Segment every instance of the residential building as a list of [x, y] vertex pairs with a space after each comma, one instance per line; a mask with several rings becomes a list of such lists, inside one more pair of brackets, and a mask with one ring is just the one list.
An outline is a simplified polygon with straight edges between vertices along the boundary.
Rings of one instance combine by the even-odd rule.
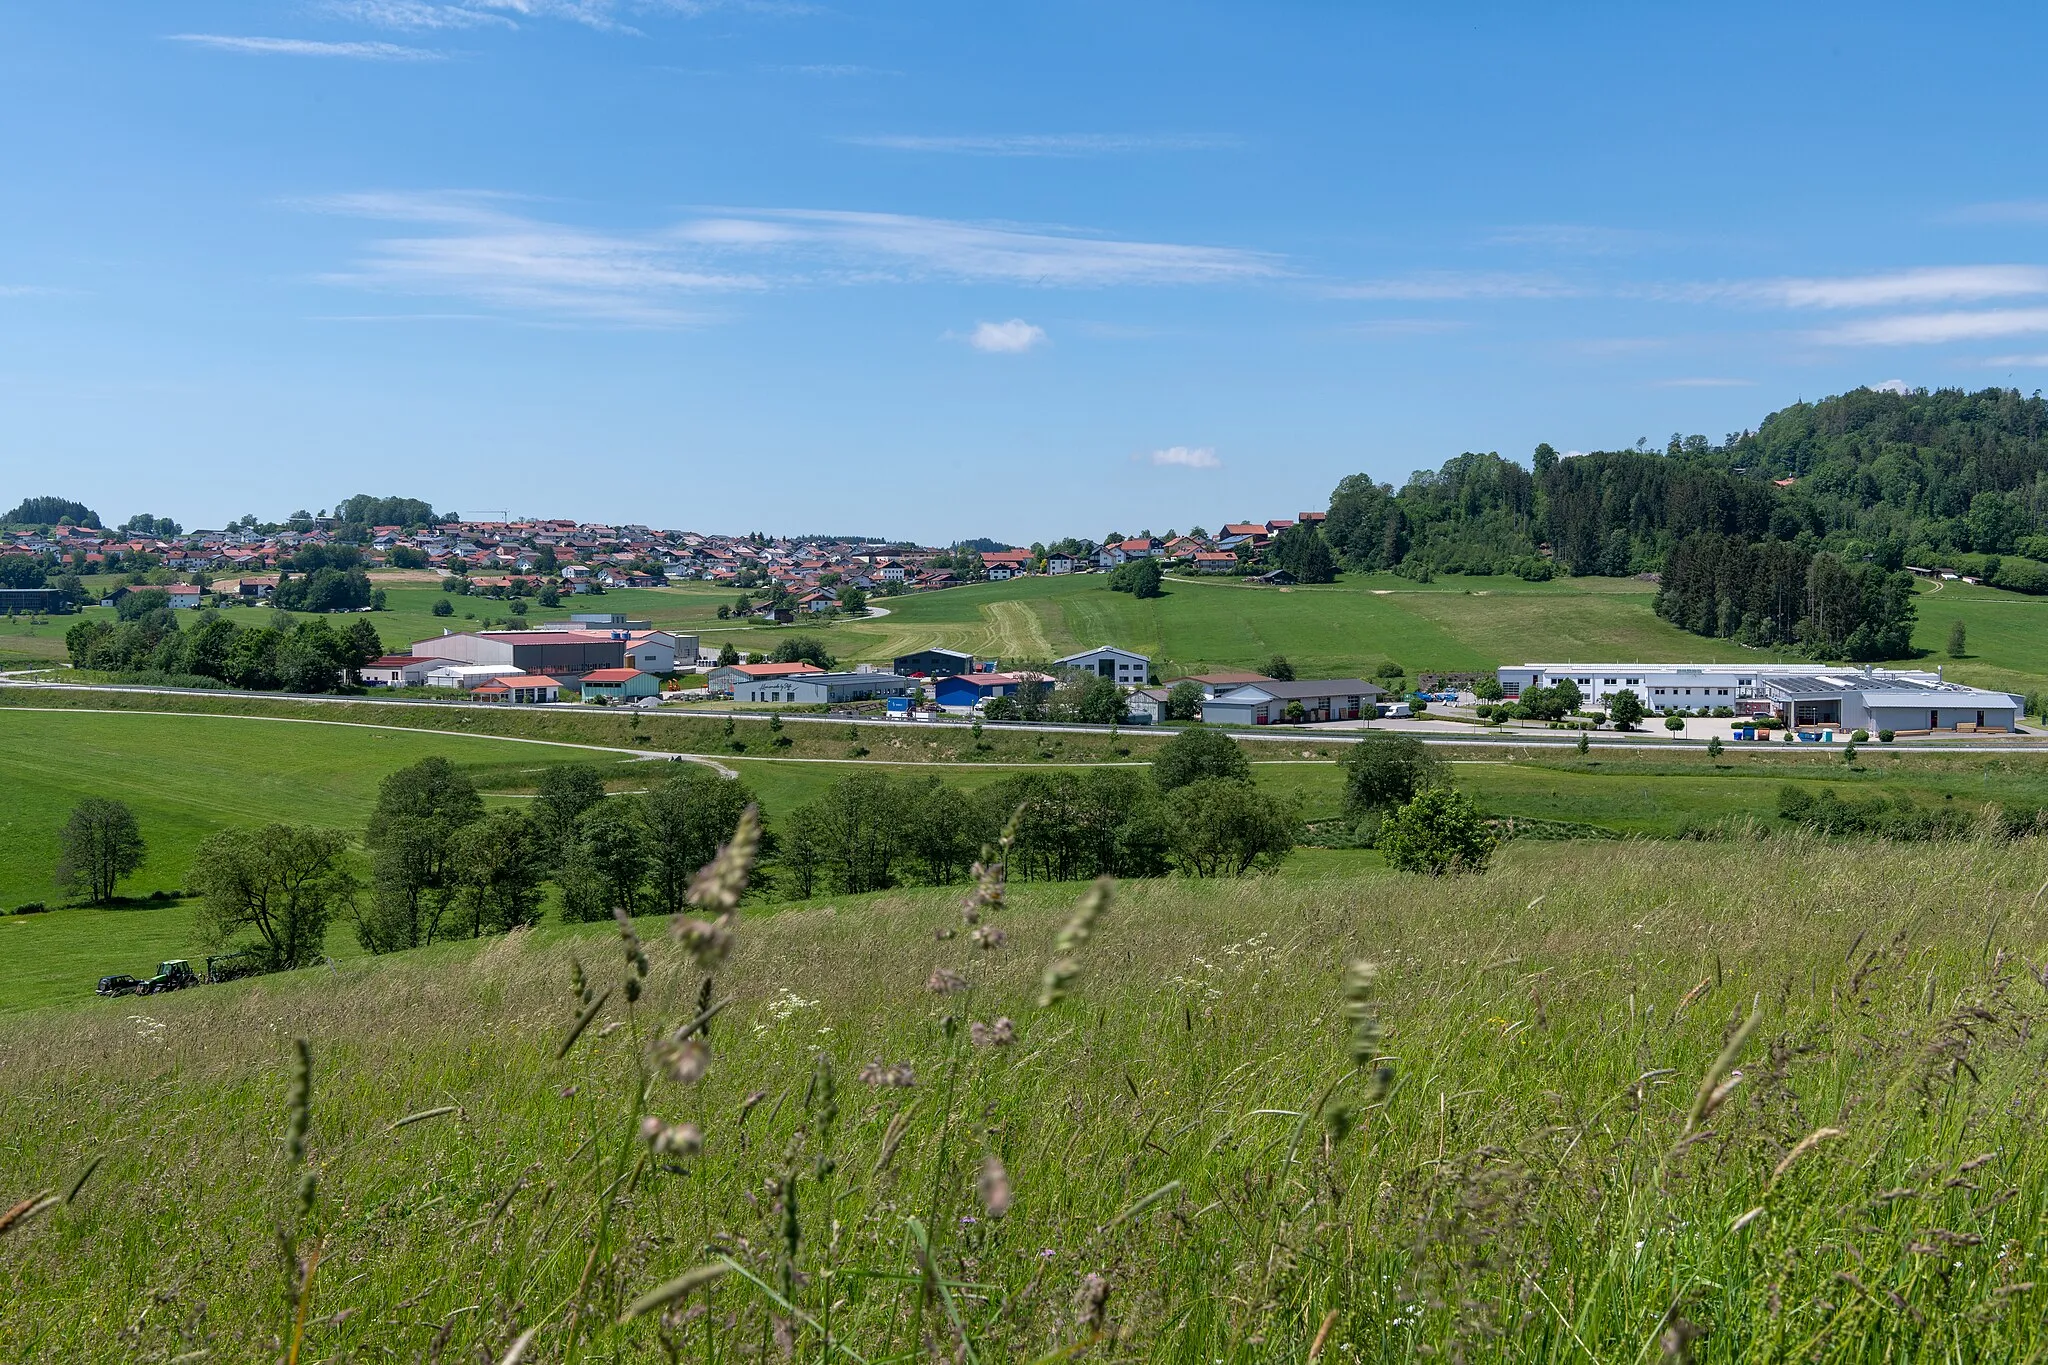
[[980, 558], [986, 575], [991, 581], [1003, 581], [1029, 573], [1033, 556], [1029, 550], [1008, 550], [983, 553]]
[[578, 684], [584, 701], [589, 702], [598, 700], [623, 701], [658, 696], [660, 689], [660, 680], [651, 673], [628, 667], [597, 670], [583, 676]]
[[1127, 720], [1134, 723], [1159, 724], [1167, 720], [1167, 704], [1171, 689], [1167, 687], [1141, 688], [1130, 694], [1127, 704]]
[[1115, 647], [1103, 646], [1095, 649], [1064, 657], [1054, 661], [1055, 667], [1082, 671], [1112, 679], [1120, 684], [1133, 687], [1146, 685], [1150, 674], [1150, 661], [1147, 656]]
[[893, 662], [893, 671], [904, 676], [942, 677], [963, 674], [973, 671], [975, 667], [974, 655], [948, 649], [933, 647], [896, 657]]
[[412, 655], [386, 655], [367, 663], [356, 672], [359, 679], [366, 686], [398, 687], [426, 685], [427, 677], [443, 661], [427, 657]]
[[528, 704], [551, 703], [559, 700], [560, 684], [556, 679], [541, 675], [513, 674], [493, 679], [471, 689], [469, 695], [474, 701], [513, 704]]
[[1199, 551], [1192, 556], [1191, 562], [1195, 572], [1209, 574], [1226, 574], [1235, 571], [1240, 562], [1237, 555], [1228, 551]]
[[1053, 553], [1046, 556], [1046, 572], [1050, 575], [1063, 575], [1075, 572], [1078, 562], [1075, 556], [1064, 553]]
[[1204, 723], [1226, 725], [1261, 725], [1286, 723], [1289, 706], [1299, 703], [1305, 723], [1370, 718], [1383, 689], [1372, 683], [1354, 678], [1287, 682], [1266, 680], [1225, 689], [1203, 703], [1202, 716]]

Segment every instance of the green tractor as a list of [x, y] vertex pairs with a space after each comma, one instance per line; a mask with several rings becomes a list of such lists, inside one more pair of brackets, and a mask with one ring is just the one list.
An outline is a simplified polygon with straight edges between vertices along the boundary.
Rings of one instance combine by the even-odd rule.
[[180, 959], [160, 963], [157, 975], [139, 982], [133, 989], [133, 994], [144, 995], [172, 991], [201, 984], [201, 979], [187, 960]]

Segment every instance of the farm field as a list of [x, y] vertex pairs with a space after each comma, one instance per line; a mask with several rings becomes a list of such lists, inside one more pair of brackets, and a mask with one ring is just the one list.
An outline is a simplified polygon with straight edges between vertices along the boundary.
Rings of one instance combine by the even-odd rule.
[[[1631, 579], [1581, 578], [1529, 584], [1518, 579], [1446, 576], [1426, 585], [1389, 575], [1345, 576], [1336, 584], [1277, 589], [1230, 580], [1169, 579], [1164, 597], [1142, 600], [1109, 591], [1101, 574], [974, 585], [879, 601], [890, 616], [821, 626], [703, 628], [703, 639], [764, 653], [792, 632], [817, 633], [842, 659], [878, 661], [933, 644], [1010, 660], [1042, 660], [1108, 642], [1150, 654], [1161, 677], [1220, 668], [1254, 669], [1275, 653], [1286, 654], [1301, 676], [1369, 676], [1382, 661], [1399, 662], [1412, 677], [1424, 671], [1479, 671], [1530, 660], [1705, 661], [1760, 659], [1798, 662], [1792, 654], [1756, 650], [1683, 632], [1653, 615], [1654, 585]], [[2048, 683], [2048, 599], [1955, 583], [1922, 584], [1915, 642], [1927, 655], [1897, 663], [1946, 667], [1950, 677], [2026, 693]], [[1943, 654], [1950, 620], [1961, 618], [1969, 633], [1968, 658], [1952, 662]]]
[[[279, 1221], [320, 1254], [301, 1359], [501, 1357], [529, 1329], [531, 1359], [740, 1361], [782, 1334], [796, 1358], [900, 1359], [927, 1335], [961, 1357], [1216, 1360], [1411, 1360], [1424, 1352], [1482, 1362], [1657, 1359], [1657, 1337], [1681, 1321], [1709, 1359], [1861, 1359], [1873, 1340], [1910, 1359], [1942, 1354], [1965, 1322], [1971, 1358], [2026, 1359], [2048, 1337], [2040, 1120], [2041, 993], [2017, 962], [2041, 942], [2048, 846], [1862, 846], [1843, 857], [1788, 839], [1744, 851], [1680, 844], [1513, 844], [1485, 876], [1431, 880], [1384, 873], [1120, 887], [1080, 947], [1066, 1000], [1041, 1008], [1036, 983], [1078, 887], [1021, 885], [997, 916], [1009, 942], [985, 953], [933, 932], [957, 924], [958, 888], [895, 892], [740, 919], [702, 1081], [642, 1080], [651, 1037], [693, 1014], [702, 976], [653, 920], [642, 924], [653, 967], [637, 1007], [618, 1001], [619, 938], [608, 925], [541, 931], [173, 995], [0, 1019], [0, 1199], [86, 1184], [0, 1241], [14, 1307], [0, 1322], [5, 1359], [269, 1358], [291, 1327], [291, 1299], [271, 1244]], [[294, 1038], [310, 1050], [309, 1213], [299, 1218], [285, 1144]], [[642, 1162], [641, 1114], [701, 1128], [701, 1153]], [[612, 995], [571, 1047], [570, 958]], [[1354, 1067], [1343, 977], [1354, 958], [1378, 964], [1352, 1009], [1377, 1021]], [[630, 1315], [633, 1299], [699, 1265], [712, 1268], [669, 1314]], [[1001, 1019], [1015, 1045], [976, 1046], [946, 1022]], [[964, 995], [928, 992], [935, 968], [961, 973]]]
[[56, 854], [56, 834], [74, 804], [85, 796], [108, 796], [134, 808], [150, 846], [147, 861], [122, 890], [133, 896], [181, 888], [192, 851], [206, 834], [227, 824], [257, 825], [276, 821], [351, 827], [364, 823], [382, 777], [429, 755], [441, 755], [465, 767], [481, 787], [532, 780], [524, 774], [553, 761], [609, 761], [606, 755], [565, 747], [460, 736], [160, 713], [68, 715], [11, 710], [0, 713], [7, 743], [0, 744], [0, 906], [54, 897], [49, 879]]

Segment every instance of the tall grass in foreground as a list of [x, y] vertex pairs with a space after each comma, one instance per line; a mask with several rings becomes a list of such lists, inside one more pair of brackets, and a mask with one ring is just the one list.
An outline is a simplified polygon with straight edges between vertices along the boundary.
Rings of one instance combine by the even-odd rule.
[[941, 890], [719, 923], [723, 882], [704, 884], [704, 927], [670, 936], [656, 920], [545, 948], [526, 935], [157, 999], [25, 1017], [0, 1026], [0, 1218], [0, 1360], [66, 1360], [828, 1361], [1703, 1360], [2027, 1359], [2046, 1346], [2040, 1062], [2048, 843], [1912, 846], [1514, 845], [1483, 878], [1137, 883], [1076, 914], [1081, 888]]

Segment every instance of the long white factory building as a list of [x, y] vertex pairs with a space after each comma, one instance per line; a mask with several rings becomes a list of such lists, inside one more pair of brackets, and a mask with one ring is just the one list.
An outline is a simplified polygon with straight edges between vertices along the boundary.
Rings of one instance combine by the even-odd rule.
[[1516, 698], [1528, 687], [1552, 686], [1569, 677], [1589, 706], [1603, 706], [1616, 692], [1632, 690], [1650, 712], [1726, 707], [1738, 715], [1773, 715], [1790, 725], [1828, 725], [1907, 734], [1944, 730], [2012, 732], [2018, 729], [2024, 706], [2022, 697], [1946, 681], [1938, 671], [1886, 669], [1865, 666], [1759, 663], [1722, 664], [1532, 663], [1501, 667], [1496, 674], [1507, 697]]

